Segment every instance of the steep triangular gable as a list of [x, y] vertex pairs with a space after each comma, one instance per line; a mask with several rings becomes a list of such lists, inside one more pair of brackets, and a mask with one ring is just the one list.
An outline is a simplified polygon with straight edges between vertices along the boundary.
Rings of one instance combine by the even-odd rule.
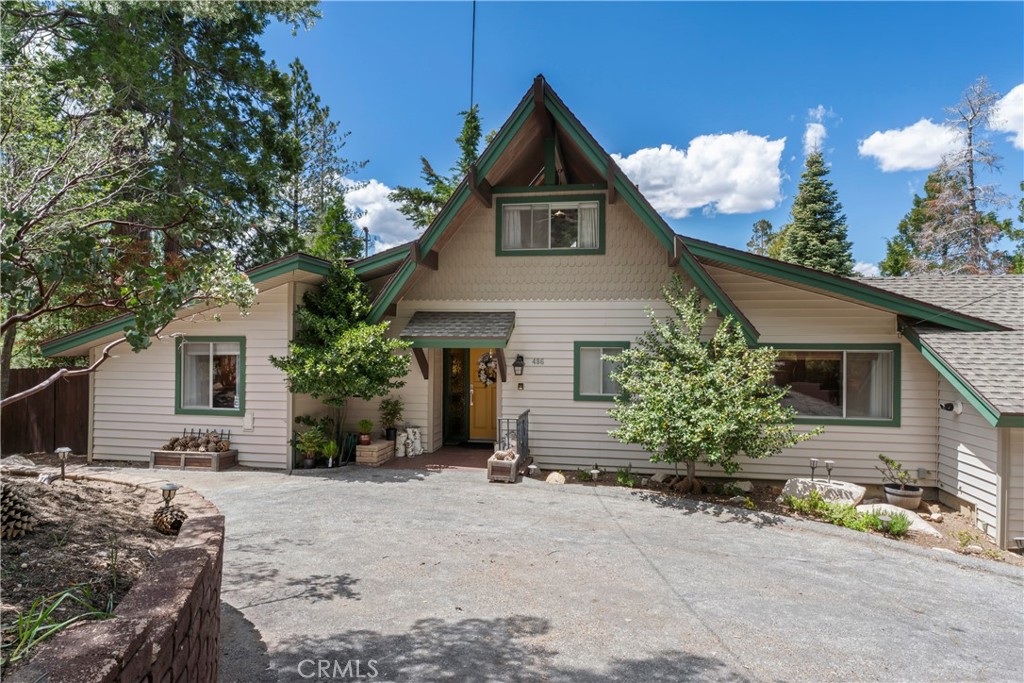
[[[665, 248], [667, 265], [680, 267], [723, 314], [732, 315], [739, 323], [748, 342], [755, 343], [758, 337], [757, 330], [709, 275], [686, 246], [676, 240], [676, 235], [544, 80], [542, 76], [537, 76], [532, 89], [528, 92], [434, 220], [421, 237], [413, 243], [408, 255], [375, 299], [371, 311], [371, 320], [378, 320], [385, 315], [419, 265], [429, 264], [432, 251], [467, 201], [474, 197], [490, 206], [492, 186], [486, 178], [501, 161], [518, 134], [527, 126], [548, 116], [571, 141], [600, 177], [605, 178], [610, 203], [620, 198], [627, 203]], [[545, 173], [550, 175], [554, 166], [554, 153], [545, 148]]]

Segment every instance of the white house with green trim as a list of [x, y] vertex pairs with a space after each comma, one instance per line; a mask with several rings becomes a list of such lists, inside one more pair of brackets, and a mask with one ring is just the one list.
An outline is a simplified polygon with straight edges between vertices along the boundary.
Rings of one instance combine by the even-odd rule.
[[[724, 315], [735, 317], [749, 342], [780, 349], [777, 381], [788, 386], [802, 428], [824, 424], [824, 434], [770, 459], [744, 463], [743, 477], [776, 481], [807, 473], [808, 457], [835, 460], [834, 477], [878, 485], [877, 455], [882, 452], [905, 463], [934, 494], [976, 509], [979, 527], [1005, 546], [1024, 533], [1024, 281], [1021, 277], [951, 278], [918, 286], [918, 280], [841, 278], [675, 234], [540, 76], [421, 238], [351, 264], [371, 290], [373, 319], [390, 321], [392, 333], [409, 340], [414, 361], [401, 391], [406, 422], [420, 427], [427, 452], [472, 441], [490, 443], [499, 438], [497, 423], [529, 412], [530, 453], [543, 468], [617, 467], [630, 463], [637, 471], [655, 471], [644, 452], [611, 439], [607, 408], [617, 392], [606, 357], [627, 346], [649, 327], [645, 309], [666, 313], [660, 290], [675, 274], [683, 277]], [[92, 380], [90, 441], [94, 458], [143, 459], [171, 430], [202, 421], [204, 426], [231, 429], [243, 465], [290, 468], [289, 438], [293, 416], [318, 410], [314, 401], [287, 393], [283, 376], [266, 359], [286, 351], [295, 306], [326, 270], [327, 263], [299, 254], [250, 273], [261, 294], [252, 316], [191, 323], [177, 342], [160, 342], [141, 354], [124, 354], [103, 364]], [[53, 356], [92, 353], [124, 327], [123, 319], [46, 344], [43, 351]], [[375, 402], [352, 402], [347, 413], [350, 428], [361, 418], [378, 419]]]

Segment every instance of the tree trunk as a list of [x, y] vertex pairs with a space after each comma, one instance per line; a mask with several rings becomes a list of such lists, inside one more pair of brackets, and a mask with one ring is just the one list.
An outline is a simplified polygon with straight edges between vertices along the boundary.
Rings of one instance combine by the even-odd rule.
[[701, 481], [696, 476], [696, 460], [687, 460], [686, 465], [687, 473], [683, 483], [682, 493], [692, 493], [697, 494], [701, 493], [703, 485]]
[[0, 397], [6, 397], [8, 393], [10, 378], [10, 373], [17, 326], [12, 324], [5, 332], [3, 336], [2, 349], [0, 352]]

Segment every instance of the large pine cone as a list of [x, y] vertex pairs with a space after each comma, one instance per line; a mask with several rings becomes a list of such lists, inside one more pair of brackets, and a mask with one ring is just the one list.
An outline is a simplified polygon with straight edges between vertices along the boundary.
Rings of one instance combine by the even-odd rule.
[[182, 509], [176, 506], [166, 506], [157, 509], [154, 513], [153, 518], [153, 527], [164, 534], [171, 535], [176, 535], [180, 529], [183, 523], [188, 516]]
[[0, 523], [0, 538], [7, 539], [19, 538], [34, 528], [35, 524], [35, 519], [32, 511], [26, 500], [19, 494], [16, 488], [8, 483], [1, 483], [0, 488]]

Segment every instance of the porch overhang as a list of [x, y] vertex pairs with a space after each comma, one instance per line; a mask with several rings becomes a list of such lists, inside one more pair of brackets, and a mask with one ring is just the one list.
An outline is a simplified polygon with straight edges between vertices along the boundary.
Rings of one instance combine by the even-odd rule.
[[412, 348], [486, 348], [505, 349], [515, 325], [515, 312], [418, 311], [414, 314], [400, 334], [400, 338], [411, 343]]

